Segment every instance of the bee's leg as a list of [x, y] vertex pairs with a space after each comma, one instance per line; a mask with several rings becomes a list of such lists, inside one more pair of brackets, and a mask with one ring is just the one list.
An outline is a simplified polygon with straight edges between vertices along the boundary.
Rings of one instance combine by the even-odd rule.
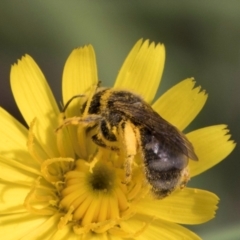
[[92, 139], [94, 143], [103, 148], [106, 148], [116, 152], [119, 152], [119, 145], [117, 141], [116, 132], [116, 127], [111, 127], [110, 123], [103, 118], [102, 118], [98, 126], [96, 134], [92, 136]]
[[119, 152], [119, 147], [118, 147], [116, 142], [111, 142], [107, 141], [103, 135], [102, 136], [101, 132], [98, 132], [98, 133], [92, 136], [92, 139], [94, 143], [100, 147], [104, 148], [117, 152]]
[[120, 136], [119, 142], [123, 144], [122, 145], [120, 149], [121, 153], [119, 154], [122, 154], [124, 158], [124, 162], [125, 178], [124, 183], [126, 184], [130, 182], [131, 181], [132, 173], [132, 166], [134, 158], [137, 153], [138, 142], [136, 138], [135, 128], [133, 124], [131, 122], [127, 121], [128, 122], [123, 122], [120, 124], [119, 131], [119, 138]]
[[85, 117], [74, 117], [65, 119], [62, 123], [56, 130], [57, 133], [60, 129], [61, 129], [69, 125], [77, 125], [82, 124], [86, 126], [91, 127], [97, 124], [102, 118], [100, 115], [91, 114], [93, 115], [88, 115]]

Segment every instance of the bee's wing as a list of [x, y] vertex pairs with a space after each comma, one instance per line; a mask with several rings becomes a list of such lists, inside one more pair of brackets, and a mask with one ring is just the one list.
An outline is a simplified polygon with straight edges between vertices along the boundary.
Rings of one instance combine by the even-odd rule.
[[189, 158], [193, 160], [198, 160], [198, 159], [195, 153], [192, 144], [188, 140], [184, 134], [182, 133], [175, 127], [164, 119], [156, 112], [151, 108], [151, 106], [146, 103], [142, 102], [138, 102], [135, 104], [130, 104], [123, 102], [115, 101], [114, 106], [115, 110], [122, 112], [125, 115], [135, 124], [142, 126], [146, 128], [155, 136], [158, 141], [162, 143], [165, 147], [170, 148], [177, 152], [179, 152], [185, 155]]

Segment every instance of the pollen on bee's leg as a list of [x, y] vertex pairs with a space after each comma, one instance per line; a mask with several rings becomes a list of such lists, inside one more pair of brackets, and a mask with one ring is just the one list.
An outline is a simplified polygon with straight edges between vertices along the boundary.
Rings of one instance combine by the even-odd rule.
[[123, 182], [125, 184], [129, 184], [131, 180], [132, 176], [132, 164], [134, 156], [129, 155], [125, 161], [124, 166], [125, 174], [125, 178]]
[[121, 155], [125, 158], [124, 161], [125, 178], [123, 182], [123, 183], [127, 184], [131, 181], [132, 169], [132, 165], [135, 157], [137, 153], [137, 145], [138, 145], [136, 137], [135, 128], [130, 122], [122, 122], [118, 130], [120, 137], [120, 139], [122, 143], [122, 148], [121, 146], [122, 151]]

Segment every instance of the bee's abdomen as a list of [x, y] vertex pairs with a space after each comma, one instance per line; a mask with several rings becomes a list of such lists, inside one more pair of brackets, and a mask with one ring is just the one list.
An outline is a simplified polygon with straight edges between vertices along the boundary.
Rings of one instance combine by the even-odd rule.
[[181, 184], [181, 173], [183, 169], [187, 166], [188, 162], [188, 158], [183, 154], [176, 152], [172, 149], [164, 145], [152, 135], [149, 131], [145, 129], [141, 129], [142, 151], [145, 168], [145, 173], [147, 181], [149, 182], [155, 195], [159, 198], [162, 198], [170, 194], [177, 186]]

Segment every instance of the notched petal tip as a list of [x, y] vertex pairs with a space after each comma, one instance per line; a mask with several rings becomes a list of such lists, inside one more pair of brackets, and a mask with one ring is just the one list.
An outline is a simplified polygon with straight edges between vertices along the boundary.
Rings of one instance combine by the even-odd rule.
[[196, 90], [198, 94], [201, 94], [205, 96], [206, 97], [205, 102], [207, 100], [208, 96], [208, 94], [205, 89], [203, 89], [201, 85], [195, 85], [198, 83], [196, 81], [193, 77], [188, 80], [191, 81], [192, 81], [193, 85], [192, 90]]
[[[67, 59], [64, 67], [63, 74], [62, 87], [63, 103], [65, 104], [74, 96], [81, 94], [89, 94], [90, 90], [96, 85], [97, 85], [98, 79], [96, 59], [94, 49], [92, 45], [85, 45], [84, 47], [80, 47], [73, 50]], [[79, 115], [79, 111], [80, 107], [84, 102], [85, 98], [78, 98], [78, 101], [71, 102], [71, 106], [67, 107], [66, 116], [75, 116]], [[78, 145], [78, 139], [79, 135], [74, 127], [69, 127], [69, 133], [71, 140], [72, 138], [72, 143], [76, 152], [81, 157], [80, 151]]]
[[163, 71], [165, 60], [165, 50], [164, 45], [160, 44], [156, 44], [147, 40], [143, 41], [141, 38], [134, 46], [128, 55], [119, 73], [114, 86], [116, 88], [126, 88], [135, 92], [139, 94], [144, 97], [147, 102], [151, 102], [155, 95], [159, 85]]
[[97, 84], [98, 79], [97, 74], [97, 70], [96, 59], [94, 50], [93, 46], [89, 44], [82, 47], [75, 48], [71, 53], [68, 58], [65, 64], [63, 74], [63, 80], [62, 84], [63, 98], [64, 102], [66, 102], [73, 96], [82, 93], [86, 92], [91, 87], [95, 84]]
[[31, 58], [31, 56], [27, 54], [22, 55], [18, 60], [17, 58], [17, 62], [12, 65], [14, 65], [18, 64], [23, 61], [27, 58]]
[[[11, 65], [10, 76], [10, 81], [12, 85], [13, 79], [14, 78], [18, 77], [17, 75], [26, 68], [26, 69], [30, 67], [34, 68], [35, 62], [31, 56], [27, 54], [24, 55], [20, 57], [22, 58], [17, 59], [17, 61]], [[32, 64], [33, 66], [30, 65]]]
[[40, 119], [38, 127], [39, 127], [36, 137], [39, 141], [43, 147], [49, 139], [50, 144], [51, 141], [51, 146], [49, 146], [48, 154], [57, 153], [57, 150], [55, 146], [54, 141], [55, 137], [50, 136], [48, 140], [46, 137], [46, 129], [48, 129], [50, 134], [52, 128], [56, 125], [56, 117], [59, 112], [58, 107], [50, 88], [46, 80], [44, 75], [39, 67], [32, 57], [26, 54], [13, 65], [11, 69], [10, 78], [10, 82], [13, 95], [17, 105], [25, 120], [29, 126], [34, 118]]
[[224, 136], [225, 136], [228, 143], [232, 145], [233, 149], [232, 150], [234, 150], [234, 148], [235, 148], [237, 144], [235, 140], [232, 139], [232, 134], [230, 134], [230, 128], [229, 130], [228, 125], [224, 125], [226, 126], [222, 129]]
[[189, 164], [190, 169], [190, 173], [192, 177], [197, 175], [207, 170], [220, 162], [228, 156], [232, 152], [236, 145], [236, 143], [231, 139], [231, 135], [228, 128], [226, 124], [217, 125], [203, 128], [194, 131], [186, 135], [193, 145], [196, 153], [199, 159], [199, 162], [190, 161]]

